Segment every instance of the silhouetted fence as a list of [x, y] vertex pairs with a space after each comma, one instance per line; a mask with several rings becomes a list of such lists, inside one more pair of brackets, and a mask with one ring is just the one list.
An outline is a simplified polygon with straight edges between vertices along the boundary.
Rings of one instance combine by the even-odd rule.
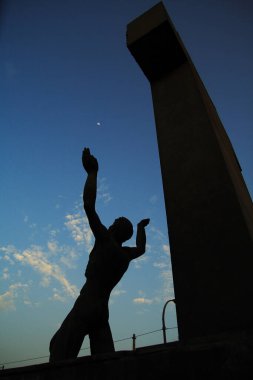
[[[147, 335], [155, 333], [160, 331], [164, 331], [164, 328], [160, 328], [162, 329], [159, 329], [144, 333], [136, 335], [137, 334], [133, 334], [131, 337], [115, 340], [114, 343], [124, 342], [122, 341], [132, 340], [132, 350], [135, 350], [136, 348], [136, 342], [137, 338]], [[5, 366], [14, 365], [21, 363], [25, 363], [25, 362], [38, 360], [47, 359], [49, 358], [49, 355], [45, 355], [47, 356], [33, 357], [35, 358], [29, 358], [21, 360], [14, 361], [2, 363], [0, 365], [1, 370], [4, 370]], [[89, 350], [90, 348], [91, 347], [87, 347], [85, 348], [81, 348], [80, 352], [81, 351]], [[170, 330], [177, 329], [177, 327], [169, 327], [171, 328], [166, 328], [166, 330]]]

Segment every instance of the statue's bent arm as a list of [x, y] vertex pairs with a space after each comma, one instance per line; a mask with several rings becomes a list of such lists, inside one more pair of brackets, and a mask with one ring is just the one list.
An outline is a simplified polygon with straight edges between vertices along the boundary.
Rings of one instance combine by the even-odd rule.
[[145, 228], [149, 223], [150, 220], [148, 219], [144, 219], [140, 221], [137, 226], [136, 243], [136, 247], [129, 248], [129, 255], [131, 260], [135, 259], [139, 257], [145, 253], [146, 249], [146, 235]]

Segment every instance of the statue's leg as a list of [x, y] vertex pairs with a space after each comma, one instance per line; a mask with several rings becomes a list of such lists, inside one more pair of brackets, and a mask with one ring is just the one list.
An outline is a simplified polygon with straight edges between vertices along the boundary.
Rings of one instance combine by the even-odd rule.
[[53, 362], [77, 357], [81, 347], [84, 338], [88, 333], [88, 325], [86, 319], [81, 317], [78, 306], [81, 300], [78, 300], [71, 311], [65, 319], [60, 328], [56, 333], [51, 340], [50, 345], [50, 357], [49, 361]]
[[109, 325], [109, 321], [102, 326], [99, 326], [95, 329], [93, 329], [89, 332], [90, 344], [91, 355], [102, 353], [114, 352], [115, 351], [111, 330]]
[[69, 323], [61, 326], [61, 327], [56, 333], [53, 337], [50, 343], [50, 357], [49, 362], [53, 362], [77, 357], [83, 342], [85, 336], [88, 332], [83, 325], [81, 329], [79, 326], [74, 323]]

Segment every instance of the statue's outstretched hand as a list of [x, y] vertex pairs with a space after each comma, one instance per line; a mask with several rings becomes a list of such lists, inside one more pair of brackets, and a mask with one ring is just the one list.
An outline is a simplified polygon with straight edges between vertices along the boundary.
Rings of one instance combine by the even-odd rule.
[[145, 227], [149, 224], [150, 220], [148, 217], [147, 219], [144, 219], [142, 220], [137, 224], [143, 227]]
[[86, 171], [88, 174], [93, 172], [97, 172], [98, 170], [98, 163], [97, 159], [94, 156], [90, 154], [90, 152], [89, 148], [84, 148], [82, 155], [82, 160], [83, 166]]

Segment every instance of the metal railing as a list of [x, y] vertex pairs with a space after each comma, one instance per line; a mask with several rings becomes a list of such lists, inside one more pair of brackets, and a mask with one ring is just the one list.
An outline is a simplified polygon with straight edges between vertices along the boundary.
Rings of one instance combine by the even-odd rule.
[[[139, 334], [136, 335], [135, 333], [130, 337], [125, 338], [113, 341], [116, 343], [128, 340], [132, 340], [132, 350], [136, 350], [136, 342], [137, 338], [147, 335], [155, 333], [161, 331], [163, 332], [163, 344], [167, 343], [166, 332], [168, 330], [177, 329], [177, 326], [167, 328], [165, 322], [165, 313], [167, 305], [171, 302], [176, 302], [175, 299], [169, 299], [165, 304], [163, 308], [162, 317], [162, 328], [155, 330]], [[49, 354], [45, 356], [36, 357], [32, 358], [29, 358], [21, 360], [2, 363], [0, 365], [0, 370], [4, 370], [5, 366], [15, 364], [22, 363], [30, 361], [39, 360], [49, 358]], [[81, 351], [88, 350], [91, 348], [89, 347], [84, 347], [86, 348], [81, 348], [80, 352]]]
[[169, 300], [165, 303], [165, 304], [163, 308], [162, 317], [162, 324], [163, 336], [164, 344], [167, 343], [166, 334], [166, 328], [167, 330], [165, 323], [165, 312], [167, 305], [171, 302], [177, 303], [175, 299], [171, 299]]

